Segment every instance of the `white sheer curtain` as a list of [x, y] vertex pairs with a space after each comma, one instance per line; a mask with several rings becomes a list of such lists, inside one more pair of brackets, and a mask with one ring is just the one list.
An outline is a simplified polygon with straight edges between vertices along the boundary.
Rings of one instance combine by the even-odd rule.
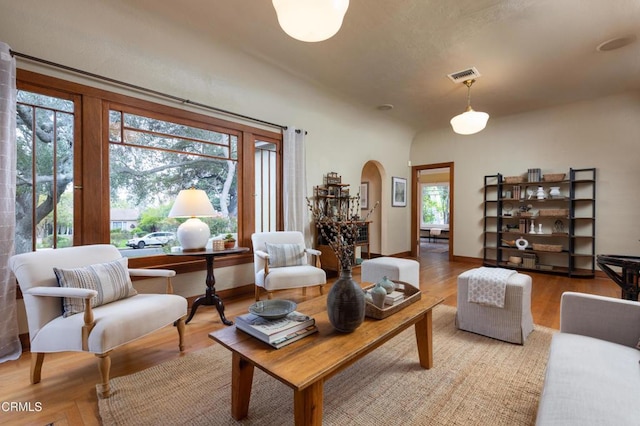
[[283, 197], [284, 231], [299, 231], [303, 233], [307, 246], [311, 248], [311, 234], [309, 226], [306, 198], [307, 194], [306, 187], [305, 132], [303, 129], [296, 129], [290, 126], [283, 133]]
[[16, 282], [8, 266], [8, 260], [14, 250], [15, 212], [16, 156], [16, 85], [15, 78], [16, 70], [15, 59], [11, 56], [9, 45], [0, 42], [0, 362], [18, 359], [21, 353], [21, 346], [18, 335], [18, 329], [16, 309]]

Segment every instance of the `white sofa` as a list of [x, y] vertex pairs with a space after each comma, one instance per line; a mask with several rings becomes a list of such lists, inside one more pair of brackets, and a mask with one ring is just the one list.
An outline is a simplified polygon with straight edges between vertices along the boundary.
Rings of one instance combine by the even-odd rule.
[[640, 338], [640, 303], [631, 301], [579, 293], [567, 292], [562, 295], [560, 332], [553, 336], [548, 362], [544, 386], [537, 414], [536, 425], [617, 425], [640, 425], [640, 405], [636, 399], [640, 394], [640, 351], [636, 347]]

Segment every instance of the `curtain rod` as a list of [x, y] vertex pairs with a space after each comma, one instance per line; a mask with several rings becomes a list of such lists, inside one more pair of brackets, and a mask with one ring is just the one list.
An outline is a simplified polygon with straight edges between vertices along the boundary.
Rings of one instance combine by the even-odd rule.
[[36, 62], [93, 78], [147, 93], [173, 100], [184, 104], [188, 104], [220, 113], [240, 118], [285, 130], [289, 127], [279, 124], [273, 123], [241, 114], [182, 98], [151, 89], [139, 86], [79, 69], [49, 61], [12, 50], [10, 50], [10, 55]]

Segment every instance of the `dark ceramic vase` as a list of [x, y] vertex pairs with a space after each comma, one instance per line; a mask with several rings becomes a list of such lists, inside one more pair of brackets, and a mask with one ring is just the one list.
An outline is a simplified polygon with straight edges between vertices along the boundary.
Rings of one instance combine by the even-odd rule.
[[364, 292], [358, 283], [352, 279], [352, 270], [350, 269], [340, 271], [340, 277], [333, 285], [328, 295], [327, 302], [327, 309], [329, 321], [335, 329], [341, 332], [348, 333], [352, 332], [360, 326], [364, 320], [365, 312], [365, 297]]

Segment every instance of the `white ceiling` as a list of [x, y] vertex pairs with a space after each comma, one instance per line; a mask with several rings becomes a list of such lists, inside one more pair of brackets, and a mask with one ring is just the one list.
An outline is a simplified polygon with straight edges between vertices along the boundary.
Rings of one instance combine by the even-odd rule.
[[233, 46], [270, 63], [295, 76], [303, 78], [373, 110], [380, 104], [392, 104], [395, 108], [384, 113], [408, 123], [418, 130], [447, 126], [451, 117], [462, 112], [466, 105], [466, 86], [450, 82], [446, 75], [474, 65], [482, 75], [471, 89], [471, 106], [495, 117], [633, 90], [640, 90], [640, 40], [618, 50], [600, 52], [595, 49], [601, 42], [615, 37], [633, 35], [640, 37], [640, 0], [351, 0], [342, 28], [334, 38], [318, 43], [305, 43], [290, 38], [280, 29], [270, 0], [137, 0], [126, 2], [126, 6], [151, 19], [187, 26], [202, 37], [225, 41]]

